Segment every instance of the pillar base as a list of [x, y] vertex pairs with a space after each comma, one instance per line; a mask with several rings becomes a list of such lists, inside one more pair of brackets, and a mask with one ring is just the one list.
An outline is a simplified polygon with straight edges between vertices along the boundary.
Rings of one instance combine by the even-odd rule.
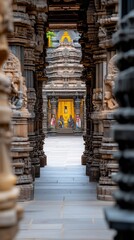
[[47, 164], [47, 157], [44, 153], [44, 155], [40, 157], [40, 166], [41, 168], [46, 166]]
[[98, 185], [97, 188], [97, 199], [100, 200], [109, 201], [113, 201], [112, 193], [113, 195], [113, 192], [118, 188], [115, 186], [107, 186], [103, 185], [103, 186]]
[[34, 185], [32, 184], [24, 184], [17, 187], [20, 189], [20, 194], [18, 200], [18, 201], [22, 201], [20, 202], [25, 201], [30, 201], [34, 199]]
[[81, 156], [81, 163], [82, 165], [86, 165], [88, 160], [88, 155], [84, 154]]
[[99, 180], [99, 174], [100, 176], [99, 171], [99, 166], [90, 166], [90, 171], [89, 169], [90, 173], [90, 182], [98, 182]]
[[[18, 231], [18, 225], [16, 225], [14, 226], [5, 228], [5, 227], [0, 229], [0, 235], [2, 240], [14, 239]], [[9, 237], [10, 235], [10, 239]]]
[[35, 178], [39, 178], [40, 176], [40, 164], [36, 164], [38, 165], [34, 165], [35, 171]]

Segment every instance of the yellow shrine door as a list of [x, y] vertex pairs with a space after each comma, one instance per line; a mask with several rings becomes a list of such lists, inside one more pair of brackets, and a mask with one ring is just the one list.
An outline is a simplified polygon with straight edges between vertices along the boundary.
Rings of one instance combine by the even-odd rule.
[[64, 127], [67, 128], [68, 126], [68, 120], [71, 114], [73, 119], [74, 119], [74, 100], [72, 99], [59, 99], [58, 102], [58, 110], [57, 117], [58, 119], [62, 116], [64, 120]]

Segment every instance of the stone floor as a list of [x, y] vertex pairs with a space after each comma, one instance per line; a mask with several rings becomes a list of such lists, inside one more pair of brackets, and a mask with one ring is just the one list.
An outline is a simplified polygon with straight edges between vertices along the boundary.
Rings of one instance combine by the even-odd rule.
[[50, 137], [46, 138], [45, 151], [48, 157], [48, 166], [41, 170], [41, 179], [36, 179], [35, 186], [35, 197], [34, 201], [23, 203], [22, 204], [25, 210], [25, 215], [20, 226], [21, 229], [16, 239], [17, 240], [42, 240], [40, 239], [49, 240], [59, 240], [63, 239], [70, 240], [111, 240], [114, 232], [108, 230], [104, 219], [103, 208], [112, 204], [111, 202], [98, 201], [96, 198], [96, 183], [90, 183], [87, 176], [85, 176], [85, 167], [80, 165], [80, 158], [84, 149], [82, 137], [56, 136], [58, 137]]

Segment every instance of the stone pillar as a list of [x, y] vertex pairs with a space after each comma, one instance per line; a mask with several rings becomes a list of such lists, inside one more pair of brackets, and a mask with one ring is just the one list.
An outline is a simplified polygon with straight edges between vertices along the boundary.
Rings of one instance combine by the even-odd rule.
[[27, 90], [24, 77], [22, 76], [20, 62], [18, 58], [10, 51], [8, 59], [5, 63], [3, 69], [6, 75], [10, 79], [11, 85], [11, 95], [10, 99], [12, 108], [12, 123], [13, 135], [11, 148], [12, 156], [12, 160], [13, 164], [14, 172], [17, 176], [17, 185], [18, 185], [20, 189], [20, 193], [19, 200], [23, 201], [25, 200], [29, 200], [33, 199], [33, 180], [31, 174], [31, 160], [29, 156], [29, 154], [32, 149], [30, 146], [30, 143], [28, 137], [28, 119], [30, 115], [27, 109]]
[[91, 116], [92, 108], [93, 108], [92, 101], [93, 87], [95, 80], [95, 65], [93, 59], [93, 52], [96, 48], [97, 38], [97, 32], [95, 26], [95, 20], [94, 16], [95, 10], [95, 5], [94, 0], [90, 0], [88, 4], [86, 5], [87, 9], [86, 10], [87, 12], [85, 13], [84, 20], [86, 19], [86, 24], [84, 21], [84, 27], [83, 25], [84, 32], [82, 35], [83, 39], [82, 40], [83, 60], [82, 62], [85, 68], [85, 70], [83, 73], [83, 79], [85, 80], [86, 84], [86, 127], [87, 125], [86, 132], [84, 139], [86, 140], [85, 145], [85, 150], [82, 156], [82, 164], [86, 164], [86, 174], [89, 175], [90, 164], [92, 161], [92, 157], [93, 153], [92, 149], [93, 123]]
[[11, 130], [10, 126], [11, 122], [11, 110], [9, 106], [9, 101], [8, 103], [11, 88], [11, 84], [8, 77], [6, 77], [2, 71], [2, 67], [4, 63], [8, 56], [8, 51], [7, 38], [6, 33], [12, 30], [13, 26], [12, 25], [11, 2], [7, 1], [0, 0], [0, 17], [1, 21], [0, 28], [0, 82], [0, 138], [0, 238], [3, 240], [8, 240], [6, 239], [12, 240], [14, 239], [18, 229], [18, 222], [22, 216], [22, 209], [16, 205], [16, 201], [18, 197], [19, 193], [19, 189], [13, 185], [16, 183], [16, 178], [13, 174], [11, 168], [10, 148], [11, 138]]
[[115, 58], [116, 60], [116, 56], [117, 55], [113, 56], [109, 62], [108, 67], [108, 73], [104, 82], [105, 83], [104, 92], [105, 96], [104, 97], [103, 110], [101, 114], [101, 116], [103, 123], [104, 134], [103, 135], [102, 142], [100, 150], [101, 157], [100, 160], [100, 174], [99, 183], [97, 189], [97, 195], [98, 199], [103, 200], [112, 200], [112, 193], [116, 188], [116, 186], [112, 179], [112, 174], [116, 173], [118, 170], [118, 165], [116, 160], [114, 159], [113, 154], [116, 150], [117, 149], [117, 145], [113, 140], [111, 136], [111, 132], [110, 130], [113, 126], [114, 125], [113, 110], [117, 108], [118, 106], [117, 102], [116, 101], [112, 92], [112, 90], [114, 87], [114, 82], [118, 71], [114, 64]]
[[91, 107], [90, 102], [91, 104], [91, 83], [89, 80], [88, 84], [86, 84], [87, 91], [86, 94], [86, 102], [85, 100], [86, 104], [85, 103], [86, 107], [86, 110], [85, 108], [86, 114], [86, 132], [83, 136], [84, 143], [85, 147], [85, 149], [81, 158], [82, 164], [82, 165], [86, 165], [87, 163], [86, 170], [86, 174], [89, 175], [89, 166], [88, 162], [89, 160], [89, 156], [92, 152], [91, 137], [92, 120], [91, 119], [89, 116], [89, 110]]
[[114, 143], [110, 133], [110, 127], [112, 127], [114, 123], [113, 114], [113, 110], [118, 106], [112, 93], [112, 89], [114, 85], [114, 77], [117, 73], [117, 68], [116, 70], [113, 62], [116, 51], [112, 43], [112, 35], [116, 30], [116, 26], [118, 18], [118, 1], [111, 2], [109, 1], [103, 1], [101, 4], [102, 12], [100, 8], [100, 14], [98, 14], [99, 32], [98, 30], [99, 43], [99, 47], [103, 50], [100, 50], [106, 52], [106, 66], [105, 68], [106, 74], [103, 79], [103, 95], [102, 104], [103, 102], [102, 110], [100, 114], [100, 118], [103, 124], [103, 136], [101, 145], [99, 153], [100, 154], [99, 169], [99, 176], [100, 174], [99, 183], [97, 189], [97, 193], [98, 199], [105, 200], [111, 200], [113, 191], [116, 187], [114, 182], [113, 182], [111, 177], [114, 173], [118, 171], [118, 167], [117, 162], [112, 155], [116, 150], [116, 144]]
[[[45, 136], [47, 136], [48, 130], [48, 116], [49, 112], [48, 101], [47, 95], [46, 95], [44, 90], [43, 91], [43, 131], [45, 134]], [[43, 89], [44, 89], [45, 81], [43, 84]]]
[[38, 117], [38, 124], [39, 122], [38, 126], [39, 130], [38, 134], [39, 132], [38, 143], [38, 154], [40, 162], [40, 167], [44, 167], [47, 163], [47, 158], [45, 154], [43, 149], [44, 145], [45, 133], [43, 130], [43, 120], [44, 116], [43, 111], [43, 100], [42, 91], [43, 87], [42, 86], [43, 82], [42, 81], [38, 81], [38, 114], [39, 112]]
[[35, 141], [37, 149], [36, 154], [36, 159], [38, 167], [38, 171], [36, 171], [36, 177], [40, 177], [40, 167], [44, 167], [46, 165], [47, 159], [43, 149], [44, 145], [45, 134], [43, 131], [43, 94], [43, 86], [43, 81], [46, 81], [45, 70], [45, 42], [46, 26], [45, 26], [47, 19], [46, 10], [47, 12], [47, 6], [46, 1], [39, 0], [37, 3], [37, 16], [35, 29], [36, 35], [35, 60], [36, 58], [35, 65], [35, 83], [36, 95], [35, 116]]
[[84, 100], [83, 109], [83, 124], [84, 134], [85, 136], [86, 130], [86, 126], [87, 128], [86, 123], [86, 96], [84, 96]]
[[101, 118], [102, 105], [103, 101], [103, 62], [105, 61], [106, 57], [105, 51], [103, 50], [98, 49], [98, 51], [95, 51], [94, 54], [94, 58], [96, 65], [96, 88], [93, 89], [93, 111], [91, 115], [93, 122], [93, 139], [92, 144], [93, 152], [92, 161], [90, 165], [90, 171], [89, 169], [90, 175], [90, 181], [98, 181], [100, 173], [99, 172], [99, 168], [100, 160], [101, 156], [99, 151], [101, 146], [102, 139], [103, 133], [103, 126]]
[[36, 156], [37, 152], [37, 147], [35, 139], [35, 104], [36, 100], [35, 81], [35, 31], [34, 27], [36, 22], [36, 11], [32, 11], [32, 8], [29, 8], [29, 10], [27, 13], [27, 14], [29, 18], [29, 24], [27, 27], [26, 31], [28, 32], [27, 37], [27, 44], [25, 44], [24, 53], [24, 72], [26, 79], [27, 87], [28, 105], [28, 109], [30, 113], [30, 115], [28, 121], [28, 132], [30, 144], [31, 148], [32, 146], [32, 152], [31, 150], [30, 156], [32, 164], [32, 170], [33, 180], [35, 176], [38, 175], [38, 163], [37, 165], [38, 160]]
[[102, 122], [100, 116], [101, 116], [102, 102], [102, 88], [97, 88], [93, 90], [93, 104], [94, 112], [93, 110], [91, 117], [92, 115], [93, 125], [93, 133], [92, 146], [93, 152], [92, 159], [90, 165], [90, 171], [89, 169], [90, 175], [90, 181], [98, 181], [99, 179], [99, 168], [100, 156], [100, 152], [99, 152], [101, 144], [103, 132], [103, 127]]
[[[34, 53], [34, 32], [35, 16], [30, 18], [29, 14], [27, 12], [27, 6], [29, 6], [29, 2], [28, 2], [24, 4], [22, 0], [18, 2], [13, 4], [14, 26], [14, 32], [8, 35], [9, 40], [10, 48], [12, 52], [20, 61], [22, 75], [26, 78], [27, 93], [28, 99], [27, 97], [28, 102], [27, 106], [30, 113], [28, 117], [27, 116], [28, 122], [28, 129], [30, 144], [31, 149], [33, 149], [33, 151], [29, 151], [29, 148], [27, 153], [28, 161], [24, 160], [21, 159], [21, 149], [19, 153], [19, 147], [18, 150], [18, 157], [20, 157], [19, 163], [23, 161], [25, 166], [24, 169], [23, 169], [27, 176], [28, 168], [32, 168], [31, 165], [31, 161], [33, 161], [32, 157], [33, 157], [34, 145], [33, 137], [34, 133], [34, 119], [35, 115], [34, 110], [35, 100], [36, 98], [34, 86], [34, 58], [35, 60]], [[33, 198], [33, 194], [32, 185], [31, 186], [27, 187], [27, 192], [26, 190], [24, 195], [22, 190], [22, 193], [20, 199], [20, 201], [22, 196], [22, 200], [26, 200], [26, 194], [27, 196], [27, 200], [29, 200]], [[25, 177], [23, 178], [20, 177], [20, 181], [17, 182], [20, 184], [27, 184], [31, 183], [32, 184], [32, 180], [31, 175], [28, 181]], [[29, 169], [29, 174], [31, 174], [31, 169]], [[29, 152], [30, 152], [30, 155], [29, 157]], [[34, 179], [34, 175], [33, 173], [33, 177]], [[26, 152], [25, 155], [26, 157]]]
[[[105, 213], [106, 219], [108, 223], [110, 228], [116, 230], [116, 234], [113, 240], [127, 240], [125, 239], [134, 240], [134, 160], [134, 103], [133, 99], [134, 93], [134, 68], [133, 64], [134, 60], [134, 55], [132, 54], [134, 50], [134, 5], [133, 6], [133, 10], [120, 21], [119, 30], [114, 36], [113, 40], [115, 45], [117, 49], [117, 65], [120, 71], [115, 84], [115, 96], [119, 104], [119, 109], [115, 113], [115, 118], [118, 122], [114, 128], [113, 135], [115, 140], [118, 144], [118, 151], [116, 157], [119, 162], [119, 172], [114, 176], [114, 180], [118, 185], [118, 190], [114, 192], [114, 198], [116, 202], [112, 207], [106, 209]], [[128, 2], [133, 4], [133, 0], [131, 1], [121, 1], [127, 4]], [[124, 16], [124, 10], [126, 14], [127, 13], [125, 8], [122, 13]]]

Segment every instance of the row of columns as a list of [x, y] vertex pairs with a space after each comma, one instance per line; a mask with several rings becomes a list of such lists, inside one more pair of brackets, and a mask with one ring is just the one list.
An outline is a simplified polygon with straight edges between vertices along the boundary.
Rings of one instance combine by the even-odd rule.
[[[86, 80], [87, 96], [87, 122], [86, 135], [84, 136], [85, 144], [85, 150], [82, 157], [82, 164], [86, 164], [86, 172], [90, 177], [90, 181], [98, 181], [97, 194], [98, 199], [105, 200], [112, 200], [112, 193], [115, 188], [115, 185], [111, 178], [112, 174], [118, 171], [117, 163], [112, 154], [113, 154], [116, 149], [117, 144], [113, 142], [110, 132], [110, 128], [114, 123], [113, 114], [113, 109], [117, 107], [116, 102], [112, 93], [112, 88], [114, 84], [115, 68], [113, 63], [115, 54], [115, 49], [111, 43], [112, 33], [114, 33], [116, 29], [117, 17], [118, 10], [116, 1], [108, 4], [107, 0], [99, 5], [98, 1], [91, 0], [88, 7], [87, 12], [87, 34], [85, 31], [85, 35], [81, 36], [85, 39], [85, 46], [83, 50], [83, 57], [84, 55], [83, 63], [86, 69], [86, 75], [84, 76]], [[111, 9], [111, 18], [108, 14]], [[87, 65], [87, 57], [89, 61]], [[87, 39], [87, 35], [88, 37], [88, 42]]]

